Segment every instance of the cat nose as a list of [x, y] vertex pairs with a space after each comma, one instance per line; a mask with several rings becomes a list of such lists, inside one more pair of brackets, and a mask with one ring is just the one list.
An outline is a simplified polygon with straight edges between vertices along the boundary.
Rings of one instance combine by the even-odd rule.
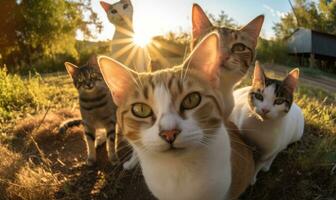
[[162, 131], [159, 133], [160, 137], [164, 139], [164, 140], [170, 144], [172, 144], [175, 140], [177, 136], [181, 131], [177, 129], [172, 129], [174, 130], [166, 130]]
[[270, 112], [270, 110], [268, 109], [263, 108], [261, 109], [264, 115], [265, 114], [266, 114]]

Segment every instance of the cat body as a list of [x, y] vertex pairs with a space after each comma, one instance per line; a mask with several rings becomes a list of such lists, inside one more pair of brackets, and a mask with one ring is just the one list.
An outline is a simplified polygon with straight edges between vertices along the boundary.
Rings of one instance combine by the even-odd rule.
[[233, 29], [225, 27], [219, 27], [212, 24], [203, 10], [198, 4], [194, 4], [192, 10], [192, 48], [201, 41], [204, 36], [213, 31], [219, 32], [220, 40], [220, 52], [221, 88], [222, 93], [227, 106], [224, 115], [229, 116], [234, 106], [233, 90], [235, 85], [244, 77], [248, 69], [255, 57], [256, 52], [255, 47], [256, 49], [257, 42], [264, 19], [263, 14], [257, 17], [240, 29]]
[[[68, 72], [72, 78], [75, 86], [78, 91], [79, 99], [80, 111], [82, 119], [81, 123], [84, 125], [85, 131], [85, 139], [87, 146], [88, 157], [87, 161], [88, 165], [93, 165], [96, 160], [96, 147], [106, 140], [106, 146], [109, 159], [113, 164], [116, 160], [114, 147], [116, 116], [115, 118], [116, 106], [112, 100], [111, 93], [103, 79], [96, 61], [96, 56], [93, 56], [87, 64], [81, 67], [78, 67], [70, 63], [65, 63]], [[105, 137], [97, 134], [102, 129], [105, 133]]]
[[[189, 200], [200, 199], [229, 199], [233, 196], [238, 197], [250, 183], [254, 170], [253, 154], [239, 138], [239, 133], [234, 137], [230, 137], [231, 131], [227, 129], [223, 112], [225, 106], [219, 89], [218, 34], [212, 33], [207, 37], [195, 49], [190, 56], [182, 65], [150, 73], [137, 73], [107, 57], [100, 57], [98, 62], [104, 78], [112, 92], [114, 102], [118, 105], [117, 114], [118, 124], [124, 136], [136, 151], [146, 183], [153, 195], [159, 199]], [[251, 169], [244, 177], [234, 173], [239, 173], [239, 168]], [[237, 159], [237, 156], [244, 156], [244, 159]]]
[[[302, 111], [293, 101], [293, 93], [297, 83], [298, 75], [298, 71], [293, 70], [283, 82], [267, 78], [264, 74], [261, 67], [257, 64], [255, 69], [254, 86], [250, 86], [236, 90], [234, 96], [236, 103], [235, 107], [230, 117], [233, 122], [238, 126], [244, 138], [257, 147], [260, 156], [257, 160], [256, 172], [255, 177], [252, 183], [256, 182], [256, 176], [261, 169], [268, 171], [275, 157], [290, 144], [300, 140], [303, 134], [304, 124], [304, 119]], [[257, 78], [261, 75], [261, 79]]]
[[115, 31], [114, 35], [112, 39], [112, 57], [136, 71], [141, 72], [147, 72], [151, 71], [151, 59], [147, 48], [142, 47], [138, 46], [134, 43], [133, 15], [133, 8], [132, 4], [130, 0], [120, 0], [120, 1], [112, 5], [102, 1], [100, 3], [106, 13], [109, 20], [115, 27]]

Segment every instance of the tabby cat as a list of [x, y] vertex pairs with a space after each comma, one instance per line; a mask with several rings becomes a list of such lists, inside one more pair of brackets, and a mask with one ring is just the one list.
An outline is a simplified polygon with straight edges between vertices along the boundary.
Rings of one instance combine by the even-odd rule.
[[301, 139], [304, 128], [304, 119], [302, 111], [293, 101], [293, 94], [297, 85], [299, 74], [299, 70], [295, 69], [290, 72], [285, 79], [281, 81], [267, 77], [262, 69], [257, 62], [254, 70], [254, 74], [252, 86], [246, 87], [235, 91], [234, 96], [236, 104], [231, 116], [232, 121], [236, 124], [245, 138], [257, 147], [260, 154], [256, 166], [256, 172], [252, 184], [256, 183], [256, 176], [261, 169], [268, 171], [277, 154], [286, 148], [290, 144]]
[[194, 4], [192, 10], [192, 48], [206, 35], [210, 32], [217, 31], [220, 36], [220, 58], [221, 62], [220, 66], [221, 74], [221, 90], [225, 99], [226, 99], [227, 105], [225, 112], [225, 116], [229, 116], [234, 106], [233, 91], [234, 86], [243, 78], [255, 57], [257, 41], [261, 30], [264, 19], [263, 15], [258, 16], [242, 28], [238, 30], [225, 27], [219, 27], [212, 25], [212, 24], [202, 9], [198, 4]]
[[220, 84], [218, 55], [219, 51], [219, 34], [211, 33], [200, 43], [182, 65], [150, 73], [138, 73], [110, 58], [103, 56], [98, 59], [99, 65], [104, 78], [112, 93], [113, 99], [117, 106], [117, 114], [118, 124], [124, 136], [132, 146], [136, 152], [140, 161], [141, 168], [147, 185], [156, 198], [164, 200], [187, 200], [208, 199], [217, 200], [237, 198], [248, 186], [254, 173], [254, 163], [252, 153], [240, 138], [239, 134], [230, 131], [238, 129], [225, 120], [223, 111], [227, 104], [222, 99], [219, 89]]
[[[106, 146], [109, 160], [114, 164], [116, 161], [115, 150], [114, 146], [116, 117], [115, 118], [116, 106], [113, 102], [110, 91], [104, 81], [99, 69], [96, 56], [93, 56], [85, 66], [78, 67], [68, 62], [64, 63], [69, 74], [72, 78], [75, 86], [78, 91], [79, 97], [80, 113], [81, 111], [82, 120], [85, 130], [85, 139], [87, 146], [88, 157], [87, 162], [88, 165], [93, 165], [96, 160], [96, 147], [103, 141], [97, 139], [97, 130], [104, 129], [106, 133]], [[68, 126], [69, 121], [62, 126]]]
[[100, 3], [105, 11], [110, 22], [115, 25], [115, 32], [112, 41], [112, 57], [136, 71], [141, 72], [151, 71], [151, 67], [150, 65], [151, 59], [149, 53], [147, 49], [136, 45], [133, 40], [134, 35], [133, 24], [133, 8], [132, 4], [130, 0], [120, 0], [119, 2], [112, 4], [112, 5], [102, 1]]

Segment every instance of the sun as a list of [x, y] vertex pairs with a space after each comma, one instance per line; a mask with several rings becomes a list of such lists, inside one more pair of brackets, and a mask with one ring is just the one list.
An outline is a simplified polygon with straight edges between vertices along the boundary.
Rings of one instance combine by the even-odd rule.
[[136, 32], [134, 35], [133, 40], [134, 43], [139, 46], [143, 48], [150, 44], [152, 40], [152, 36], [148, 35], [148, 34]]

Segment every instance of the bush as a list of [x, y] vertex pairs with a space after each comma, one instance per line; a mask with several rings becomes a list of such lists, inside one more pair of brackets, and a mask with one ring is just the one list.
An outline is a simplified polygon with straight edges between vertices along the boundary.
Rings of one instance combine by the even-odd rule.
[[7, 68], [0, 68], [0, 123], [7, 119], [11, 118], [14, 111], [23, 111], [27, 108], [37, 108], [38, 106], [42, 106], [47, 104], [47, 92], [43, 91], [44, 87], [40, 83], [41, 77], [38, 75], [28, 76], [26, 80], [22, 80], [19, 76], [15, 75], [11, 75], [7, 73]]
[[295, 63], [293, 59], [293, 58], [288, 55], [288, 50], [286, 42], [282, 40], [269, 40], [260, 38], [258, 42], [257, 49], [257, 60], [259, 60], [265, 62], [269, 62], [274, 63], [283, 64], [287, 65]]

